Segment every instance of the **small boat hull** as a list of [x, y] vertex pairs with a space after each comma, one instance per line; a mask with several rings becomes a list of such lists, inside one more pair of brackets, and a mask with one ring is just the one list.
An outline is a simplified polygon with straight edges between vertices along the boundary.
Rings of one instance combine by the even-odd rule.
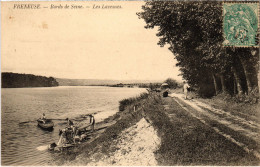
[[40, 119], [38, 121], [37, 119], [38, 125], [38, 126], [44, 130], [53, 130], [54, 124], [51, 120], [46, 120], [44, 121]]

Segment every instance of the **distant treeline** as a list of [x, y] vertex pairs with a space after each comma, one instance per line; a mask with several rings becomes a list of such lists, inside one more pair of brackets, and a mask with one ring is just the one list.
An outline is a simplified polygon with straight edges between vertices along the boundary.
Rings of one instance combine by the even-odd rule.
[[175, 80], [176, 79], [169, 78], [167, 79], [166, 80], [162, 82], [148, 83], [133, 83], [123, 84], [123, 83], [111, 85], [99, 85], [102, 86], [119, 87], [126, 87], [133, 88], [131, 87], [147, 88], [151, 89], [151, 90], [160, 88], [162, 87], [162, 83], [166, 83], [168, 88], [174, 89], [182, 87], [182, 84]]
[[50, 87], [59, 86], [59, 84], [56, 80], [56, 79], [52, 77], [38, 76], [30, 74], [23, 74], [13, 73], [3, 72], [1, 78], [2, 88], [12, 88], [31, 87]]
[[110, 85], [106, 85], [104, 86], [115, 87], [125, 87], [132, 88], [136, 87], [143, 88], [151, 88], [155, 87], [153, 88], [158, 88], [160, 87], [162, 83], [140, 83], [126, 84], [121, 83], [119, 84]]

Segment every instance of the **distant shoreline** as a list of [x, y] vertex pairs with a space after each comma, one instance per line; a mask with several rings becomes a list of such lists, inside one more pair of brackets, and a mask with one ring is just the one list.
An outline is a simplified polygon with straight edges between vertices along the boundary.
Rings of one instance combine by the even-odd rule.
[[51, 77], [39, 76], [31, 74], [23, 74], [8, 72], [2, 72], [1, 75], [1, 88], [17, 88], [36, 87], [54, 87], [59, 86], [59, 84], [56, 80], [55, 78]]
[[55, 78], [59, 83], [60, 86], [99, 86], [118, 87], [138, 87], [147, 88], [150, 84], [159, 83], [161, 84], [164, 81], [156, 80], [117, 80], [99, 79], [71, 79], [59, 78]]

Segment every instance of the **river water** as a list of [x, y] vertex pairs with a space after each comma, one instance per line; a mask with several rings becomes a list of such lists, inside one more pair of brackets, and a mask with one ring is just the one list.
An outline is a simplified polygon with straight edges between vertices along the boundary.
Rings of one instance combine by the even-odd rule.
[[[80, 118], [83, 114], [109, 112], [112, 114], [118, 111], [118, 102], [125, 98], [137, 96], [142, 92], [145, 92], [145, 89], [135, 88], [124, 88], [79, 86], [71, 87], [65, 87], [34, 88], [15, 88], [1, 89], [1, 160], [1, 164], [7, 166], [46, 165], [50, 165], [50, 162], [56, 161], [52, 159], [52, 153], [44, 149], [50, 143], [57, 142], [59, 138], [58, 134], [58, 130], [63, 128], [65, 125], [65, 120], [57, 120], [67, 118], [75, 119]], [[41, 129], [37, 126], [36, 120], [41, 117], [42, 113], [45, 113], [47, 118], [53, 118], [55, 126], [53, 131], [49, 132]]]

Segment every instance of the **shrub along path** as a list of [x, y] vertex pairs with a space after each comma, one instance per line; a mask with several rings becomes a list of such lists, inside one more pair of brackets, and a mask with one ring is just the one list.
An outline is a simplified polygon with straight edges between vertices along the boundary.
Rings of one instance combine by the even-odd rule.
[[247, 120], [237, 115], [233, 115], [232, 113], [219, 109], [214, 108], [209, 105], [193, 99], [189, 100], [185, 100], [182, 94], [173, 93], [169, 95], [184, 109], [193, 117], [199, 120], [200, 122], [214, 130], [218, 134], [224, 137], [231, 142], [235, 144], [241, 148], [248, 153], [253, 155], [259, 159], [260, 159], [259, 148], [258, 149], [259, 143], [259, 124], [252, 120]]

